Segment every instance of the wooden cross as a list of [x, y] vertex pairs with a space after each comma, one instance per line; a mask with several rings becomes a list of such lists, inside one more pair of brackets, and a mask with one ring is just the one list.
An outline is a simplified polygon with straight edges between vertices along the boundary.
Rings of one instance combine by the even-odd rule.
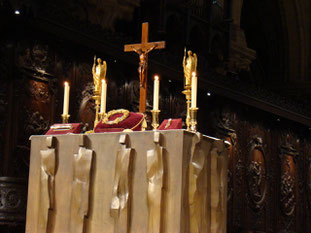
[[139, 112], [145, 113], [146, 109], [146, 105], [147, 87], [147, 79], [148, 57], [148, 53], [154, 49], [161, 49], [165, 48], [165, 41], [155, 42], [148, 42], [148, 24], [147, 22], [142, 24], [142, 36], [141, 43], [139, 44], [129, 44], [124, 46], [124, 51], [127, 52], [136, 52], [139, 56], [139, 67], [138, 69], [140, 81], [140, 93], [139, 108]]

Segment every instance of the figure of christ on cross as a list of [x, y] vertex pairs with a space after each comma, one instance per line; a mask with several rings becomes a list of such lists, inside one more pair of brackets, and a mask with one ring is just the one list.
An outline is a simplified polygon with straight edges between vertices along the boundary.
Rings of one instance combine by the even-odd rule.
[[147, 50], [148, 51], [143, 52], [142, 49], [138, 49], [138, 50], [134, 47], [132, 47], [133, 51], [137, 53], [139, 56], [139, 65], [138, 70], [140, 82], [140, 87], [142, 87], [145, 82], [146, 75], [144, 75], [144, 73], [146, 69], [147, 64], [147, 60], [146, 57], [148, 53], [154, 49], [157, 45], [154, 45], [154, 46]]
[[124, 51], [127, 52], [136, 52], [139, 56], [139, 65], [138, 70], [140, 81], [140, 93], [139, 108], [139, 112], [145, 113], [146, 109], [146, 105], [147, 87], [147, 83], [148, 53], [153, 50], [156, 49], [161, 49], [165, 48], [165, 43], [164, 41], [158, 42], [148, 42], [148, 23], [143, 23], [142, 26], [142, 42], [139, 44], [133, 44], [125, 45], [124, 47]]

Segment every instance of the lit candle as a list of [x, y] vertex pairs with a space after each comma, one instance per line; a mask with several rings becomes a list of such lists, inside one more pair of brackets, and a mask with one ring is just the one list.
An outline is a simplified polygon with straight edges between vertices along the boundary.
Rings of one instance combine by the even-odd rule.
[[103, 79], [102, 78], [101, 98], [101, 102], [100, 113], [105, 113], [106, 111], [106, 102], [107, 88], [107, 84], [105, 80]]
[[153, 103], [153, 110], [159, 110], [159, 84], [160, 86], [159, 81], [159, 77], [156, 75], [154, 78], [154, 88]]
[[68, 115], [69, 107], [69, 94], [70, 88], [68, 82], [65, 82], [64, 95], [63, 111], [63, 115]]
[[197, 106], [197, 77], [195, 72], [192, 73], [192, 78], [191, 93], [191, 108], [196, 108]]

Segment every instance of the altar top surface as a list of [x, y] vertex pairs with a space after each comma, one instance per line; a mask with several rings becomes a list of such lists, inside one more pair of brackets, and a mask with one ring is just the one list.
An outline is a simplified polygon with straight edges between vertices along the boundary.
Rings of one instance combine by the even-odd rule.
[[[91, 136], [93, 137], [95, 135], [111, 135], [120, 134], [118, 135], [125, 134], [131, 135], [142, 134], [150, 134], [156, 132], [168, 134], [166, 133], [172, 133], [181, 132], [185, 134], [195, 134], [195, 132], [189, 131], [185, 129], [177, 129], [175, 130], [163, 130], [155, 131], [151, 130], [143, 131], [122, 132], [114, 132], [98, 133], [80, 134], [67, 134], [49, 135], [33, 135], [28, 139], [32, 140], [32, 138], [41, 137], [53, 136], [57, 137], [72, 136], [82, 135]], [[214, 137], [202, 134], [203, 137], [207, 139], [217, 140], [221, 140], [221, 139]], [[231, 143], [227, 141], [223, 141], [227, 144], [229, 144]]]

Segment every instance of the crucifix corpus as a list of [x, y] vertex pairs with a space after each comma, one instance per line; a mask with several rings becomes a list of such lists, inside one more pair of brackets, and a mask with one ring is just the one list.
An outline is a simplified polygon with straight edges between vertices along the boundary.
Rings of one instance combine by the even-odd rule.
[[145, 113], [146, 109], [146, 105], [147, 87], [147, 79], [148, 57], [148, 53], [153, 50], [156, 49], [161, 49], [165, 48], [165, 41], [155, 42], [148, 42], [148, 23], [146, 22], [142, 24], [142, 36], [141, 43], [139, 44], [129, 44], [124, 46], [124, 51], [127, 52], [136, 52], [139, 56], [139, 65], [138, 70], [140, 81], [140, 93], [139, 108], [139, 112]]

